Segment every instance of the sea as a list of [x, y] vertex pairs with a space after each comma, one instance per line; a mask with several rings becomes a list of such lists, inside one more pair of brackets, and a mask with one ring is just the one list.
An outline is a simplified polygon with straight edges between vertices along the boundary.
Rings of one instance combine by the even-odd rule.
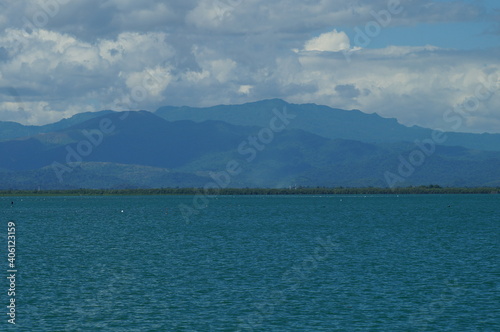
[[362, 195], [210, 196], [56, 196], [0, 197], [0, 249], [2, 282], [0, 287], [1, 331], [298, 331], [500, 331], [500, 195]]

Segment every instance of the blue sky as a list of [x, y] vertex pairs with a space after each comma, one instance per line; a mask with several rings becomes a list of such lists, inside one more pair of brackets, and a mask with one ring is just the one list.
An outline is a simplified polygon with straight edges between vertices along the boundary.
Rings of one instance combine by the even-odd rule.
[[[491, 23], [477, 22], [465, 24], [458, 22], [450, 23], [433, 23], [421, 24], [409, 27], [389, 27], [382, 32], [379, 37], [374, 39], [368, 48], [383, 48], [391, 45], [406, 46], [418, 46], [433, 45], [445, 48], [450, 48], [459, 50], [482, 49], [487, 49], [496, 46], [500, 46], [500, 36], [486, 32], [494, 26]], [[354, 39], [355, 32], [349, 29], [347, 34]]]
[[[398, 119], [401, 124], [468, 132], [500, 132], [500, 2], [495, 0], [357, 0], [307, 0], [185, 0], [181, 1], [83, 0], [0, 0], [0, 121], [15, 121], [27, 124], [45, 124], [86, 111], [144, 109], [153, 111], [164, 105], [210, 106], [220, 104], [241, 103], [270, 98], [281, 98], [293, 103], [316, 103], [344, 109], [356, 109]], [[395, 9], [386, 25], [376, 21], [373, 14]], [[365, 31], [368, 24], [373, 29], [368, 43], [360, 43], [357, 31]], [[463, 119], [460, 124], [448, 121], [450, 113]]]
[[[441, 22], [424, 22], [408, 25], [389, 26], [383, 30], [379, 36], [373, 40], [367, 48], [383, 48], [391, 45], [406, 46], [421, 46], [430, 45], [461, 50], [474, 49], [487, 49], [495, 46], [500, 47], [500, 36], [498, 33], [500, 18], [500, 2], [497, 0], [489, 0], [475, 1], [462, 1], [462, 3], [477, 6], [483, 10], [486, 15], [482, 15], [468, 21], [452, 20], [448, 21], [445, 19]], [[352, 26], [341, 27], [348, 35], [352, 40], [356, 34]], [[434, 1], [437, 3], [459, 3], [459, 1], [449, 0]], [[485, 20], [485, 16], [491, 16]], [[491, 32], [497, 30], [496, 34]]]

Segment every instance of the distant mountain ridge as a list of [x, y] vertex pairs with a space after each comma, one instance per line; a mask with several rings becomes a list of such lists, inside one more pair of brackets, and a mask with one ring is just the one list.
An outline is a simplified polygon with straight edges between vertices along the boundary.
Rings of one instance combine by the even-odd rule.
[[[158, 109], [155, 113], [161, 117], [170, 121], [189, 120], [200, 122], [208, 120], [218, 120], [237, 125], [245, 125], [262, 127], [267, 125], [272, 116], [272, 110], [285, 108], [296, 117], [287, 128], [304, 130], [328, 138], [336, 138], [356, 140], [371, 143], [380, 143], [423, 140], [431, 137], [434, 130], [417, 126], [409, 127], [399, 124], [395, 118], [384, 118], [375, 113], [371, 114], [364, 113], [358, 110], [342, 110], [314, 104], [292, 104], [279, 99], [271, 99], [238, 105], [222, 105], [204, 108], [164, 106]], [[461, 146], [472, 149], [495, 151], [500, 151], [500, 134], [472, 134], [447, 132], [447, 139], [442, 145], [455, 146]]]
[[[0, 142], [0, 189], [29, 189], [118, 188], [203, 187], [210, 183], [222, 183], [229, 187], [241, 187], [338, 186], [367, 186], [388, 187], [387, 171], [402, 178], [398, 185], [500, 186], [500, 152], [473, 150], [462, 147], [436, 146], [432, 154], [408, 176], [401, 177], [398, 172], [402, 157], [407, 161], [415, 149], [415, 144], [406, 141], [372, 142], [341, 138], [334, 139], [301, 129], [292, 128], [292, 123], [301, 121], [299, 117], [287, 119], [283, 114], [295, 115], [300, 112], [275, 100], [271, 111], [260, 110], [261, 125], [237, 125], [215, 119], [197, 122], [189, 120], [168, 121], [155, 113], [145, 111], [127, 112], [105, 112], [101, 114], [87, 114], [58, 123], [55, 130]], [[379, 121], [385, 121], [376, 115], [367, 115]], [[228, 165], [232, 165], [234, 173], [229, 176]], [[354, 117], [364, 117], [364, 114], [354, 112]], [[280, 119], [275, 110], [281, 107]], [[350, 117], [349, 110], [341, 116]], [[253, 122], [252, 116], [243, 121]], [[325, 109], [317, 112], [329, 112]]]
[[112, 113], [114, 112], [110, 110], [103, 110], [105, 111], [93, 112], [87, 112], [76, 114], [70, 118], [64, 119], [54, 123], [40, 126], [27, 126], [14, 122], [4, 121], [0, 121], [0, 141], [24, 137], [28, 137], [43, 133], [47, 133], [71, 127], [72, 126], [97, 117]]
[[[386, 143], [406, 141], [412, 143], [416, 140], [423, 140], [432, 136], [433, 130], [417, 126], [408, 127], [401, 124], [394, 118], [384, 118], [375, 113], [370, 114], [355, 110], [343, 110], [315, 104], [292, 104], [279, 99], [271, 99], [237, 105], [221, 105], [209, 107], [165, 106], [158, 108], [154, 113], [166, 120], [171, 121], [188, 120], [196, 122], [203, 122], [209, 120], [221, 121], [236, 125], [264, 127], [268, 125], [271, 118], [273, 109], [287, 109], [289, 113], [296, 115], [295, 119], [289, 124], [288, 129], [301, 129], [328, 138], [336, 138], [356, 140], [371, 143]], [[67, 119], [63, 119], [55, 123], [41, 126], [26, 126], [13, 122], [0, 121], [0, 141], [32, 136], [68, 128], [91, 119], [116, 112], [109, 110], [104, 111], [79, 113]], [[493, 134], [485, 133], [481, 134], [469, 133], [446, 132], [447, 140], [441, 144], [451, 146], [461, 146], [471, 149], [490, 151], [500, 151], [500, 134]]]

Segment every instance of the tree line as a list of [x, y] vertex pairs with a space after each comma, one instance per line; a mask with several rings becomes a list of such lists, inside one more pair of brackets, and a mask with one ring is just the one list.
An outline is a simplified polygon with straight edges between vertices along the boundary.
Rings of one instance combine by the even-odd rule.
[[198, 194], [213, 195], [346, 195], [391, 194], [496, 194], [500, 193], [500, 187], [442, 187], [438, 185], [429, 185], [425, 186], [416, 186], [392, 188], [366, 187], [368, 188], [323, 187], [271, 188], [234, 188], [212, 189], [205, 190], [204, 188], [168, 188], [146, 189], [80, 189], [58, 190], [0, 190], [0, 196], [17, 196], [48, 195], [55, 195], [59, 196], [64, 195], [194, 195]]

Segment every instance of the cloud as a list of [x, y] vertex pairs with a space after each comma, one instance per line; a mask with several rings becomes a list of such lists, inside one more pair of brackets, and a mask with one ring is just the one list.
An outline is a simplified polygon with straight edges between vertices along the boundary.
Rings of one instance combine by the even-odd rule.
[[[22, 30], [9, 29], [0, 38], [0, 42], [5, 47], [9, 60], [0, 63], [0, 86], [12, 87], [19, 91], [35, 91], [30, 94], [22, 93], [23, 100], [36, 110], [28, 123], [45, 122], [53, 120], [57, 112], [66, 117], [81, 110], [94, 110], [111, 106], [115, 100], [130, 100], [130, 94], [134, 92], [134, 88], [146, 88], [149, 105], [157, 104], [163, 100], [162, 92], [171, 81], [170, 65], [166, 62], [174, 56], [175, 52], [167, 42], [165, 32], [152, 32], [144, 34], [133, 32], [124, 32], [113, 40], [101, 40], [91, 43], [79, 40], [69, 35], [46, 30], [37, 30], [28, 35]], [[43, 114], [34, 115], [40, 111], [47, 113], [47, 118], [43, 120]]]
[[[376, 112], [382, 116], [398, 118], [405, 125], [418, 125], [449, 130], [498, 132], [498, 122], [494, 121], [487, 125], [484, 121], [480, 128], [475, 118], [491, 118], [493, 113], [498, 114], [500, 103], [500, 89], [496, 89], [494, 84], [484, 82], [494, 80], [496, 73], [500, 73], [500, 62], [494, 58], [500, 56], [500, 50], [487, 54], [480, 52], [466, 52], [440, 49], [433, 47], [390, 47], [386, 49], [366, 50], [359, 50], [348, 64], [340, 54], [334, 56], [317, 53], [300, 53], [300, 60], [303, 67], [303, 80], [316, 82], [316, 91], [312, 94], [298, 95], [294, 97], [294, 101], [305, 99], [315, 100], [320, 103], [337, 106], [348, 109], [357, 108], [362, 110]], [[478, 89], [482, 86], [490, 86], [492, 91], [487, 98], [482, 98], [473, 111], [465, 111], [463, 125], [456, 129], [442, 117], [445, 112], [462, 104], [466, 100], [475, 98]], [[485, 67], [485, 63], [491, 64]]]
[[[38, 28], [51, 30], [72, 35], [82, 40], [89, 41], [101, 38], [112, 39], [126, 31], [145, 32], [163, 30], [174, 30], [178, 32], [209, 32], [225, 35], [236, 33], [263, 33], [267, 31], [280, 32], [311, 33], [334, 26], [361, 26], [373, 19], [373, 14], [388, 9], [389, 0], [374, 0], [348, 1], [342, 0], [320, 1], [282, 0], [275, 1], [255, 0], [190, 0], [166, 2], [161, 0], [130, 1], [126, 0], [44, 0], [10, 1], [2, 0], [0, 15], [0, 29], [26, 27], [28, 23]], [[463, 1], [400, 0], [390, 2], [398, 4], [405, 10], [391, 21], [391, 26], [404, 26], [422, 23], [471, 22], [482, 18], [493, 19], [485, 9], [474, 3], [464, 3]]]
[[335, 52], [350, 49], [350, 42], [349, 38], [345, 32], [338, 32], [335, 28], [332, 32], [324, 33], [310, 40], [305, 43], [304, 50], [309, 51], [326, 51]]
[[[355, 37], [351, 41], [346, 33], [356, 27], [363, 28], [389, 8], [387, 0], [332, 1], [194, 0], [168, 2], [157, 0], [134, 1], [130, 0], [52, 0], [0, 1], [0, 120], [12, 120], [35, 124], [47, 123], [79, 112], [106, 109], [155, 109], [163, 105], [208, 106], [225, 103], [239, 103], [268, 98], [281, 98], [298, 103], [314, 102], [347, 109], [355, 108], [396, 118], [404, 124], [437, 127], [449, 126], [442, 117], [445, 110], [456, 107], [472, 96], [481, 80], [499, 70], [499, 50], [493, 47], [487, 51], [445, 50], [436, 45], [412, 46], [397, 45], [374, 49], [356, 47]], [[424, 0], [420, 1], [400, 0], [401, 13], [391, 16], [390, 26], [403, 28], [424, 23], [445, 22], [472, 22], [482, 19], [495, 25], [494, 16], [486, 12], [476, 2]], [[500, 92], [496, 92], [489, 98], [481, 102], [476, 111], [467, 113], [461, 130], [499, 131]]]
[[238, 7], [242, 5], [242, 0], [220, 0], [210, 1], [201, 0], [186, 16], [186, 22], [190, 25], [200, 28], [205, 28], [213, 30], [217, 30], [218, 28], [227, 26], [227, 23], [232, 23], [236, 17], [235, 12]]
[[357, 89], [355, 85], [351, 84], [347, 84], [343, 85], [336, 85], [335, 90], [342, 98], [346, 98], [351, 99], [359, 97], [361, 93], [359, 89]]

